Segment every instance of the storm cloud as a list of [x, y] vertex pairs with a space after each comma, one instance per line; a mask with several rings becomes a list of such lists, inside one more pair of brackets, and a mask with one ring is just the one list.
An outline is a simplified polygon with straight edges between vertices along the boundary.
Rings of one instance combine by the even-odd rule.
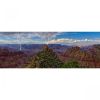
[[84, 33], [84, 34], [80, 32], [81, 33], [73, 32], [74, 33], [70, 32], [0, 32], [0, 44], [39, 44], [37, 43], [41, 44], [45, 44], [43, 43], [50, 44], [59, 44], [70, 45], [74, 45], [83, 46], [95, 44], [100, 44], [100, 33], [98, 33], [96, 34], [98, 35], [94, 35], [97, 33], [91, 33], [92, 34]]

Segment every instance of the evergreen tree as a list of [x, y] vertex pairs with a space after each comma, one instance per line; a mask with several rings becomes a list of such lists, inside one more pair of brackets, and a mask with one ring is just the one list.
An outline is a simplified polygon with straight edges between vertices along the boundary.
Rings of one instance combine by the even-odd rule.
[[28, 66], [28, 67], [37, 68], [60, 68], [63, 64], [59, 59], [55, 53], [54, 53], [52, 49], [48, 48], [48, 47], [46, 44], [43, 48], [43, 50], [37, 54], [33, 60], [32, 60]]

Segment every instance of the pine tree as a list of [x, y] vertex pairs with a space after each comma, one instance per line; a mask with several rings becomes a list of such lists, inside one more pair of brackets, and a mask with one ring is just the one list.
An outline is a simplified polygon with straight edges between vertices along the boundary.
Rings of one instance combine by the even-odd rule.
[[35, 68], [60, 68], [63, 64], [59, 59], [55, 53], [54, 53], [52, 49], [50, 49], [46, 44], [43, 48], [43, 50], [37, 54], [33, 60], [32, 60], [28, 66], [28, 67]]

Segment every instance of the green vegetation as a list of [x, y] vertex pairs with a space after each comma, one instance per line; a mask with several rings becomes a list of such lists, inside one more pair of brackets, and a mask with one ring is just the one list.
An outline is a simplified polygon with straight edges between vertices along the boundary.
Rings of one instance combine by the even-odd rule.
[[52, 49], [48, 48], [47, 44], [46, 46], [44, 46], [43, 50], [36, 55], [31, 61], [28, 65], [27, 67], [32, 68], [79, 68], [79, 66], [78, 62], [74, 60], [70, 60], [64, 63], [61, 62], [57, 56], [53, 51]]
[[63, 68], [79, 68], [79, 66], [78, 62], [74, 60], [70, 60], [70, 61], [65, 62], [62, 67]]
[[63, 64], [59, 59], [55, 53], [54, 53], [52, 49], [49, 49], [47, 45], [45, 47], [44, 45], [43, 51], [39, 52], [35, 57], [30, 63], [28, 66], [28, 67], [33, 68], [61, 68], [61, 67]]

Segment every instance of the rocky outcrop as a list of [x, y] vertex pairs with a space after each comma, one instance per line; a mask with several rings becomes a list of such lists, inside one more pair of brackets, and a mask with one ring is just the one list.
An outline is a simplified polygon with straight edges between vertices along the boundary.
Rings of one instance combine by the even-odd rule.
[[77, 60], [79, 62], [80, 66], [85, 67], [91, 67], [89, 68], [94, 67], [100, 67], [100, 48], [96, 46], [96, 48], [94, 45], [93, 47], [86, 50], [83, 49], [79, 47], [73, 47], [69, 49], [65, 50], [67, 51], [61, 56], [63, 56], [65, 61], [71, 59]]

